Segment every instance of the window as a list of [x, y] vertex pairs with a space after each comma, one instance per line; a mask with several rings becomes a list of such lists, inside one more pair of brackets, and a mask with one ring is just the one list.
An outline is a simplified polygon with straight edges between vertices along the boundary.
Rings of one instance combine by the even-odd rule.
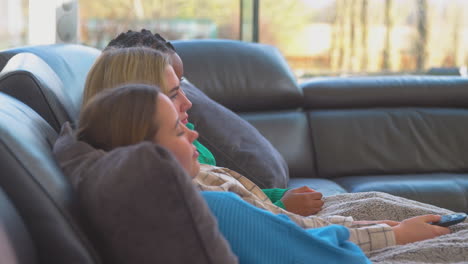
[[159, 33], [166, 38], [171, 40], [180, 39], [209, 38], [239, 39], [239, 0], [116, 0], [80, 0], [81, 38], [84, 44], [96, 47], [102, 48], [119, 33], [129, 29], [138, 30], [144, 28]]
[[[79, 10], [79, 30], [70, 30], [71, 34], [79, 33], [79, 42], [93, 47], [102, 48], [119, 33], [130, 29], [137, 30], [144, 28], [160, 33], [169, 40], [182, 39], [208, 38], [241, 39], [245, 41], [257, 41], [275, 46], [282, 52], [299, 80], [317, 76], [368, 75], [394, 74], [458, 73], [468, 64], [468, 18], [464, 15], [468, 10], [468, 1], [464, 0], [98, 0], [78, 0]], [[0, 0], [0, 49], [35, 43], [28, 41], [28, 29], [33, 27], [40, 28], [30, 32], [42, 35], [51, 35], [49, 42], [54, 42], [56, 24], [52, 21], [44, 26], [38, 26], [31, 17], [32, 26], [28, 26], [28, 9], [31, 1], [40, 7], [49, 6], [53, 15], [55, 5], [73, 0]], [[44, 15], [39, 9], [30, 13]]]
[[468, 9], [468, 1], [462, 0], [290, 0], [286, 1], [260, 0], [260, 42], [274, 45], [280, 49], [299, 78], [304, 78], [320, 75], [344, 75], [422, 73], [433, 67], [460, 67], [466, 65], [468, 58], [468, 22], [464, 15]]
[[4, 49], [13, 47], [20, 46], [27, 44], [28, 12], [28, 1], [26, 0], [23, 1], [19, 0], [0, 0], [0, 49]]

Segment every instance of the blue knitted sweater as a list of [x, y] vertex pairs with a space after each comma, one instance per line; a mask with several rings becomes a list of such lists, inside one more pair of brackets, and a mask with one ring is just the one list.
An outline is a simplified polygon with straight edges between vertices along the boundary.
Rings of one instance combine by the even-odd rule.
[[240, 263], [264, 264], [309, 263], [371, 263], [358, 246], [351, 242], [347, 241], [350, 232], [343, 226], [333, 225], [326, 227], [306, 230], [297, 225], [284, 215], [275, 215], [271, 213], [257, 208], [247, 203], [234, 194], [225, 192], [201, 192], [204, 198], [217, 219], [220, 230], [229, 243], [233, 252], [238, 256]]

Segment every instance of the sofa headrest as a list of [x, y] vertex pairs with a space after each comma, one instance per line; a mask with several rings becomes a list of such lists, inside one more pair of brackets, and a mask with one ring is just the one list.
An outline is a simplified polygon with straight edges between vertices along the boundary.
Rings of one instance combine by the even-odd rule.
[[342, 78], [338, 77], [326, 78], [317, 78], [305, 83], [301, 84], [305, 99], [305, 108], [312, 109], [334, 109], [357, 108], [388, 107], [451, 107], [468, 108], [468, 78], [459, 77], [437, 76], [376, 76], [374, 77], [358, 77]]
[[232, 110], [237, 112], [248, 111], [261, 111], [288, 109], [300, 107], [302, 100], [302, 94], [298, 88], [294, 77], [285, 60], [278, 50], [272, 46], [262, 44], [228, 40], [186, 40], [182, 41], [174, 41], [173, 43], [184, 64], [185, 76], [200, 89], [211, 98]]
[[34, 54], [28, 53], [19, 53], [11, 58], [0, 74], [0, 91], [1, 91], [21, 101], [33, 109], [41, 116], [58, 132], [62, 123], [73, 120], [78, 114], [78, 108], [73, 103], [66, 91], [64, 91], [65, 85], [57, 75], [44, 61]]
[[60, 79], [66, 86], [67, 91], [74, 106], [81, 106], [82, 95], [87, 74], [96, 59], [100, 54], [100, 50], [90, 47], [74, 44], [54, 44], [50, 45], [41, 45], [21, 47], [7, 50], [0, 52], [0, 70], [10, 58], [17, 54], [26, 52], [34, 54], [46, 62], [55, 72]]
[[66, 263], [95, 263], [99, 262], [90, 244], [81, 231], [79, 220], [78, 205], [71, 185], [65, 177], [55, 160], [52, 151], [52, 147], [56, 138], [57, 134], [36, 112], [17, 100], [0, 92], [0, 169], [1, 173], [0, 185], [13, 202], [26, 224], [39, 254], [40, 263], [49, 263], [53, 264]]

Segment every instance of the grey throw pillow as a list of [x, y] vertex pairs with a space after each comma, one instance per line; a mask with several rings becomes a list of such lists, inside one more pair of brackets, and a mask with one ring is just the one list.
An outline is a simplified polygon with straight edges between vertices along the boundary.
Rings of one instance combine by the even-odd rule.
[[124, 264], [137, 263], [236, 263], [237, 259], [230, 250], [229, 246], [218, 230], [216, 221], [205, 202], [192, 183], [190, 177], [186, 174], [172, 155], [167, 150], [150, 142], [119, 148], [109, 152], [93, 149], [90, 145], [76, 140], [68, 123], [63, 126], [60, 136], [54, 146], [54, 153], [64, 172], [71, 180], [77, 190], [83, 211], [89, 221], [90, 226], [96, 233], [95, 238], [98, 242], [98, 247], [103, 254], [106, 263]]
[[286, 188], [289, 178], [289, 174], [287, 164], [281, 155], [271, 144], [268, 140], [259, 133], [257, 129], [228, 109], [208, 97], [204, 93], [189, 82], [185, 80], [180, 84], [187, 96], [193, 105], [189, 112], [189, 121], [195, 125], [195, 129], [199, 132], [199, 141], [212, 152], [216, 160], [217, 165], [231, 169], [245, 176], [262, 188]]

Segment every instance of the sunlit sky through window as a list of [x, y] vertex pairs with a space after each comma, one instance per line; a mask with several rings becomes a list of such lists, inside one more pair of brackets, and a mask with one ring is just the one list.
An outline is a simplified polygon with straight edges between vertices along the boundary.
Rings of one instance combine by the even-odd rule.
[[329, 4], [334, 1], [328, 0], [301, 0], [305, 3], [309, 5], [314, 8], [320, 8], [325, 6]]

